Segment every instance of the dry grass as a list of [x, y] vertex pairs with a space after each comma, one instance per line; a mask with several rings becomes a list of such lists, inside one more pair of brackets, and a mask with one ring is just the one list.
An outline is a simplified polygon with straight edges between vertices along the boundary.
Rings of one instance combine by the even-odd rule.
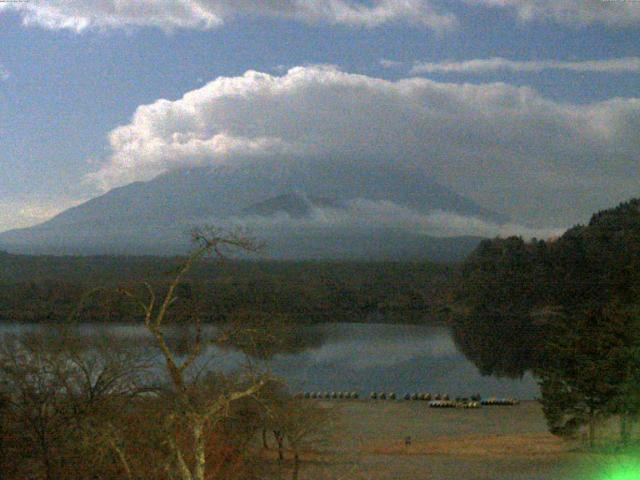
[[[414, 480], [565, 480], [564, 470], [574, 464], [578, 454], [571, 451], [572, 445], [565, 443], [548, 433], [540, 405], [536, 402], [526, 402], [514, 407], [489, 407], [476, 410], [451, 409], [443, 410], [431, 409], [421, 402], [372, 402], [364, 400], [357, 402], [344, 402], [336, 413], [339, 417], [335, 439], [328, 449], [321, 449], [303, 463], [300, 480], [395, 480], [407, 478]], [[412, 446], [404, 447], [404, 436], [412, 436]]]
[[[583, 451], [578, 443], [565, 442], [548, 433], [540, 405], [536, 402], [526, 402], [514, 407], [488, 407], [477, 410], [450, 409], [444, 410], [431, 409], [418, 402], [372, 402], [364, 400], [355, 402], [343, 402], [335, 412], [336, 418], [331, 427], [332, 439], [329, 443], [304, 452], [301, 459], [300, 480], [572, 480], [579, 478], [595, 478], [592, 472], [603, 472], [608, 466], [627, 458], [620, 455], [607, 455]], [[292, 452], [286, 450], [284, 463], [278, 463], [275, 450], [264, 452], [264, 459], [285, 478], [290, 478]], [[610, 432], [602, 425], [600, 431], [614, 435], [616, 424], [611, 424]], [[412, 436], [412, 444], [406, 448], [404, 444], [404, 436]]]
[[512, 458], [520, 457], [532, 459], [539, 457], [558, 457], [569, 450], [568, 444], [549, 434], [541, 433], [523, 433], [519, 434], [478, 434], [437, 437], [429, 441], [415, 442], [408, 447], [399, 441], [393, 444], [364, 446], [362, 450], [368, 453], [387, 455], [450, 455], [458, 457], [478, 457], [488, 460], [503, 458]]

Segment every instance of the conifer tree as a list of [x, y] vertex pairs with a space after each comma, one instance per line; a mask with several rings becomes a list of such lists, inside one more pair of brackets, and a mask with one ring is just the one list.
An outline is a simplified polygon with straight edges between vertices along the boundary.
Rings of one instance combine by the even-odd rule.
[[538, 372], [542, 396], [541, 402], [551, 432], [560, 435], [572, 435], [582, 425], [587, 425], [589, 444], [593, 447], [596, 437], [596, 427], [598, 420], [616, 414], [626, 417], [637, 414], [639, 394], [637, 387], [639, 363], [637, 329], [632, 328], [636, 318], [626, 310], [614, 304], [604, 307], [592, 306], [556, 320], [550, 332], [544, 354], [543, 366]]

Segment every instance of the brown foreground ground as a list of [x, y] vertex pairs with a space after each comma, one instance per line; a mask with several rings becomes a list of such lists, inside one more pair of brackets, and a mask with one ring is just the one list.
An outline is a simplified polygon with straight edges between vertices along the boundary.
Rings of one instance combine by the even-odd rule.
[[[477, 410], [428, 408], [425, 402], [397, 401], [336, 401], [325, 404], [335, 410], [335, 423], [330, 426], [332, 440], [312, 454], [305, 454], [299, 480], [344, 479], [394, 480], [398, 479], [427, 480], [533, 480], [591, 478], [587, 476], [576, 477], [578, 464], [585, 465], [585, 454], [576, 450], [576, 446], [564, 442], [548, 433], [541, 409], [537, 402], [528, 401], [516, 406], [486, 407]], [[411, 436], [411, 446], [405, 446], [405, 439]]]

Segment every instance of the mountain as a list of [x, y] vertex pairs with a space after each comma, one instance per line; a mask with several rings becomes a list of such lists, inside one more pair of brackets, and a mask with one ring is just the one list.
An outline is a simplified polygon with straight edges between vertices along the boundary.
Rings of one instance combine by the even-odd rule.
[[302, 218], [312, 214], [313, 210], [325, 208], [336, 209], [344, 208], [344, 204], [339, 201], [326, 198], [316, 197], [309, 197], [303, 194], [295, 192], [287, 193], [259, 202], [253, 204], [246, 208], [242, 209], [241, 216], [259, 216], [268, 217], [283, 213], [295, 218]]
[[482, 207], [435, 182], [422, 171], [392, 168], [388, 165], [374, 164], [366, 170], [340, 162], [296, 162], [275, 166], [271, 163], [249, 162], [234, 166], [203, 167], [169, 172], [147, 182], [137, 182], [114, 189], [98, 197], [65, 211], [48, 221], [33, 227], [0, 233], [0, 248], [20, 253], [89, 254], [171, 254], [184, 251], [188, 246], [187, 234], [194, 226], [208, 224], [230, 227], [241, 226], [265, 240], [268, 247], [265, 255], [277, 258], [418, 258], [434, 256], [438, 259], [459, 258], [475, 247], [475, 241], [467, 237], [459, 239], [435, 239], [427, 232], [418, 233], [394, 223], [393, 209], [384, 223], [377, 219], [388, 207], [414, 215], [424, 215], [437, 210], [494, 221], [504, 220], [501, 216]]

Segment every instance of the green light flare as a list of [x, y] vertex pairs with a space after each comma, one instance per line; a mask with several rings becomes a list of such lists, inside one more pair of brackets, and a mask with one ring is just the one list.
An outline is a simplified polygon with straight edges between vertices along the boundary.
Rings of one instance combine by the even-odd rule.
[[604, 471], [595, 479], [600, 480], [640, 480], [640, 459], [628, 459], [622, 460], [622, 459], [612, 464], [607, 466]]

